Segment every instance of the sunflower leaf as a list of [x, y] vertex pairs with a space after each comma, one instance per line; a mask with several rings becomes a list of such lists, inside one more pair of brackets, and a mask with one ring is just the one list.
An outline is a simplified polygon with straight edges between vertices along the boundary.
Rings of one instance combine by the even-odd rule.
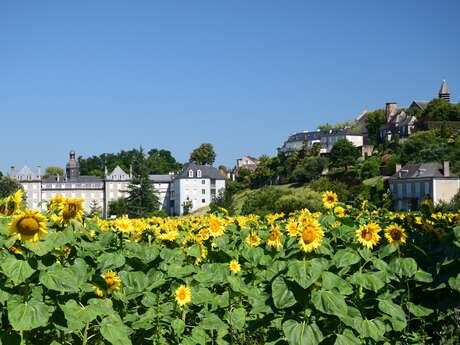
[[29, 264], [26, 260], [17, 260], [14, 256], [10, 256], [2, 262], [1, 267], [3, 272], [8, 278], [12, 280], [15, 285], [18, 285], [23, 282], [32, 275], [35, 271]]

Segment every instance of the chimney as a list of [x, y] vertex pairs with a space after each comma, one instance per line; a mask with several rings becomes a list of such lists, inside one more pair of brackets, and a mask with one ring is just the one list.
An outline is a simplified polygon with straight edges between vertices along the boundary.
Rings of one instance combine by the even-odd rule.
[[37, 167], [37, 175], [38, 179], [41, 179], [41, 167], [39, 164]]
[[401, 169], [402, 167], [400, 163], [397, 163], [395, 167], [396, 173], [398, 173]]
[[450, 175], [450, 162], [448, 161], [443, 161], [443, 174], [445, 177], [449, 177]]
[[16, 177], [16, 170], [15, 166], [11, 166], [10, 169], [10, 177], [14, 179], [16, 179], [17, 175]]
[[390, 122], [392, 118], [396, 113], [397, 109], [397, 103], [395, 102], [387, 102], [386, 104], [385, 111], [385, 115], [387, 122]]

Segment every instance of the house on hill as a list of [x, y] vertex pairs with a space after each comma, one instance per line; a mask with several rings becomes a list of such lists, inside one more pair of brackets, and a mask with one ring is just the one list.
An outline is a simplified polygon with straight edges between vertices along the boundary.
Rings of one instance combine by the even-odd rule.
[[395, 174], [389, 178], [389, 186], [392, 194], [393, 206], [396, 211], [405, 211], [418, 209], [422, 200], [427, 199], [431, 200], [434, 204], [441, 202], [450, 202], [460, 189], [460, 178], [450, 173], [450, 165], [448, 161], [444, 161], [443, 164], [433, 163], [408, 164], [402, 167], [397, 165]]

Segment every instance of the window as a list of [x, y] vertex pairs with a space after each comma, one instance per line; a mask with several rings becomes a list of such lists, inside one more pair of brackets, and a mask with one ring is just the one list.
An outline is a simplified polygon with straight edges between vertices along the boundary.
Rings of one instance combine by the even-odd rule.
[[202, 177], [202, 173], [201, 170], [197, 170], [197, 177], [200, 178]]
[[202, 202], [203, 203], [207, 202], [206, 201], [203, 197]]
[[189, 177], [193, 178], [194, 174], [193, 175], [193, 170], [189, 170], [188, 175]]
[[203, 179], [202, 182], [203, 186], [204, 185], [206, 184], [206, 180]]
[[204, 189], [202, 189], [202, 194], [205, 195], [206, 194], [206, 190]]

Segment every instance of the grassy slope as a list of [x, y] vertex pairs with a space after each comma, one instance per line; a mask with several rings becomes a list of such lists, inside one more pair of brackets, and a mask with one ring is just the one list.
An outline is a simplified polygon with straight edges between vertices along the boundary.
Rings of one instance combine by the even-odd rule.
[[[253, 190], [248, 189], [243, 191], [239, 192], [234, 196], [233, 205], [236, 211], [237, 210], [241, 210], [242, 207], [245, 199], [247, 195], [256, 191], [257, 191], [257, 189]], [[309, 189], [305, 186], [299, 186], [295, 184], [285, 184], [283, 185], [276, 185], [272, 186], [273, 188], [278, 189], [284, 192], [290, 191], [290, 190], [294, 189], [298, 190], [305, 189]]]

